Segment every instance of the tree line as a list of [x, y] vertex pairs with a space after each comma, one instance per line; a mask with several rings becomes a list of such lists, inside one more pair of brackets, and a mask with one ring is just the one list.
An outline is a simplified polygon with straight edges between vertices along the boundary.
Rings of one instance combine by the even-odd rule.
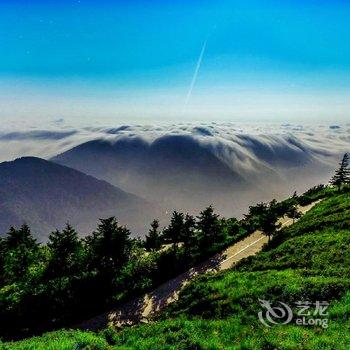
[[161, 229], [158, 220], [154, 220], [144, 240], [132, 238], [129, 230], [124, 226], [120, 225], [115, 217], [100, 220], [98, 227], [91, 235], [82, 238], [69, 223], [63, 230], [56, 230], [49, 235], [47, 244], [38, 244], [27, 224], [17, 228], [12, 227], [0, 241], [0, 322], [1, 336], [12, 337], [17, 334], [30, 334], [52, 328], [73, 323], [102, 311], [109, 305], [144, 292], [177, 275], [197, 263], [213, 255], [257, 229], [261, 229], [270, 237], [278, 228], [277, 219], [285, 214], [297, 219], [296, 203], [296, 194], [291, 199], [281, 202], [260, 203], [249, 208], [249, 213], [241, 220], [220, 218], [210, 205], [196, 217], [176, 211], [173, 212], [169, 225]]
[[27, 225], [16, 228], [12, 227], [0, 241], [0, 322], [1, 336], [12, 336], [19, 333], [26, 334], [54, 327], [68, 324], [102, 311], [108, 305], [148, 290], [183, 271], [197, 262], [214, 253], [244, 234], [236, 219], [225, 220], [216, 215], [212, 207], [207, 207], [197, 218], [175, 211], [168, 226], [161, 230], [157, 220], [153, 221], [145, 240], [132, 238], [128, 228], [119, 224], [115, 217], [100, 220], [98, 227], [91, 235], [82, 238], [69, 223], [63, 230], [56, 230], [49, 235], [47, 243], [43, 245], [38, 243]]

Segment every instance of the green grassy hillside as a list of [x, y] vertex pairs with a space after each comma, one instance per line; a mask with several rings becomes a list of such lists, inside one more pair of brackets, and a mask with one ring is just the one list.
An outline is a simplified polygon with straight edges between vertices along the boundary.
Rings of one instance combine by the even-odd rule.
[[[61, 331], [49, 333], [42, 336], [14, 343], [3, 343], [2, 349], [26, 350], [87, 349], [251, 349], [267, 350], [272, 349], [314, 349], [344, 350], [350, 347], [350, 192], [323, 191], [322, 193], [313, 194], [314, 198], [326, 197], [291, 227], [282, 230], [262, 252], [243, 261], [233, 269], [224, 272], [208, 274], [197, 278], [181, 292], [179, 301], [171, 306], [159, 319], [152, 323], [132, 327], [119, 331], [109, 329], [97, 334], [78, 331]], [[328, 314], [328, 327], [315, 326], [279, 325], [268, 328], [260, 323], [257, 314], [261, 309], [259, 298], [274, 302], [283, 301], [287, 303], [296, 311], [295, 302], [302, 300], [321, 301], [325, 300], [329, 302]]]

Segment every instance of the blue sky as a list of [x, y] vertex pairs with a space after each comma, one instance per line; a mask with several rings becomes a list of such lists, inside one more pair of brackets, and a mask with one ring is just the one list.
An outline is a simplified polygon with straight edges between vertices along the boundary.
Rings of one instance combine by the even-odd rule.
[[190, 120], [275, 120], [346, 120], [349, 114], [350, 70], [350, 3], [346, 1], [307, 0], [281, 1], [268, 0], [222, 1], [105, 1], [82, 0], [77, 1], [0, 0], [0, 118], [40, 121], [62, 118], [72, 121], [93, 122], [141, 122]]

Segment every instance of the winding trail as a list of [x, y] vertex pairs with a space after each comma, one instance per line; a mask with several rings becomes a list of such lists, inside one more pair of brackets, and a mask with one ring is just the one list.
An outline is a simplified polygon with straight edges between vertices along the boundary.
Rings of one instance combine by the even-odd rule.
[[[147, 323], [152, 317], [160, 312], [167, 306], [178, 299], [179, 291], [196, 276], [211, 271], [219, 271], [231, 268], [235, 264], [242, 259], [258, 253], [267, 242], [268, 238], [259, 231], [255, 231], [251, 235], [227, 248], [227, 249], [204, 262], [174, 278], [164, 283], [149, 293], [116, 306], [113, 310], [104, 313], [91, 319], [85, 321], [75, 328], [86, 330], [99, 330], [110, 326], [117, 327], [121, 327], [138, 323]], [[294, 221], [284, 217], [280, 219], [281, 227], [290, 226]], [[317, 202], [311, 204], [297, 209], [304, 214], [312, 208]]]

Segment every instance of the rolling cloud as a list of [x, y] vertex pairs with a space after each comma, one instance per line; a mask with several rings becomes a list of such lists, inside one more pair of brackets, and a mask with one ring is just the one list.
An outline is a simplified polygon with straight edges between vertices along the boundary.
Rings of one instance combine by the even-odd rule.
[[212, 203], [222, 215], [240, 215], [245, 212], [248, 205], [261, 201], [285, 197], [296, 190], [300, 192], [316, 184], [327, 182], [344, 152], [350, 151], [350, 134], [348, 126], [341, 125], [337, 128], [333, 128], [329, 125], [314, 125], [276, 124], [272, 125], [225, 123], [182, 123], [167, 125], [124, 125], [112, 127], [86, 127], [67, 130], [62, 126], [61, 130], [56, 126], [51, 130], [35, 130], [0, 133], [0, 160], [4, 161], [23, 156], [35, 156], [48, 159], [63, 154], [57, 161], [109, 182], [129, 192], [134, 193], [156, 203], [158, 198], [163, 198], [162, 206], [168, 210], [175, 208], [194, 211]]
[[0, 144], [1, 148], [0, 161], [10, 160], [25, 155], [31, 155], [49, 158], [87, 141], [99, 139], [114, 142], [122, 138], [140, 138], [150, 143], [165, 135], [187, 135], [218, 154], [229, 163], [236, 159], [245, 160], [250, 159], [268, 164], [289, 163], [295, 158], [301, 159], [306, 156], [323, 158], [327, 161], [348, 150], [350, 145], [350, 130], [347, 126], [321, 125], [317, 126], [311, 125], [278, 124], [271, 125], [224, 123], [203, 123], [199, 124], [185, 123], [166, 125], [124, 125], [112, 128], [86, 128], [65, 130], [63, 127], [50, 130], [28, 130], [0, 132]]

